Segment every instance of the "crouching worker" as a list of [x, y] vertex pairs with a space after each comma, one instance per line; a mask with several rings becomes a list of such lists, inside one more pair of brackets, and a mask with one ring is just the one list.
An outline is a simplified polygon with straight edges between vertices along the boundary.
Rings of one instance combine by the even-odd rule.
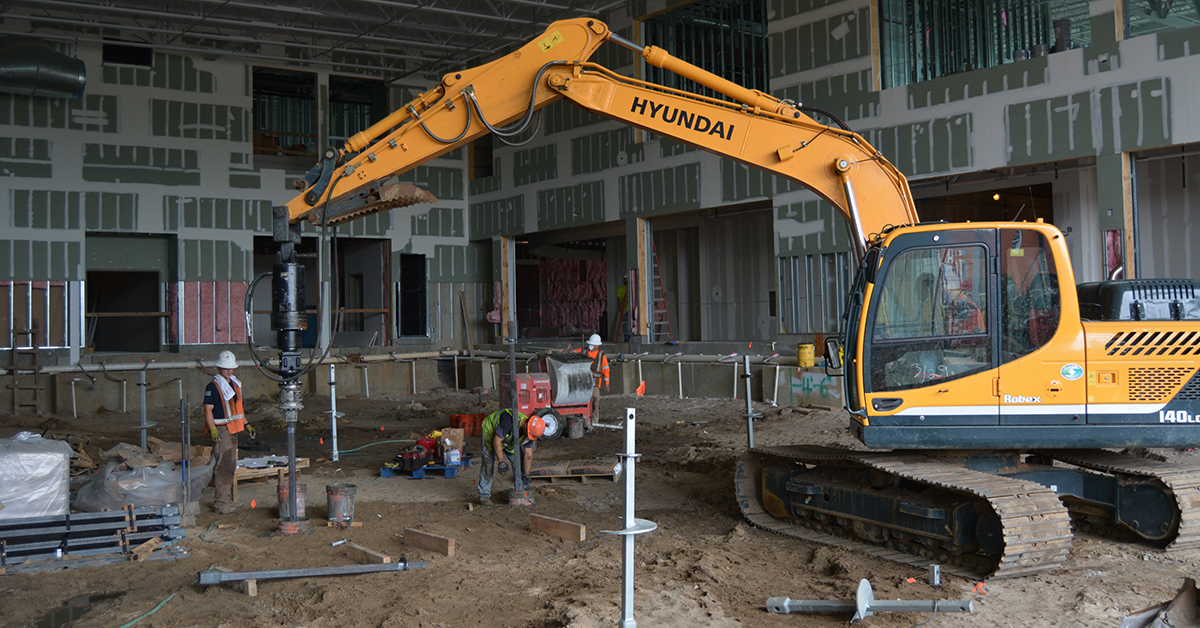
[[[497, 453], [503, 451], [505, 457], [514, 470], [514, 487], [516, 477], [515, 444], [513, 418], [513, 409], [505, 408], [492, 413], [483, 419], [481, 428], [482, 444], [482, 462], [478, 484], [479, 500], [482, 505], [491, 504], [491, 489], [495, 466], [504, 465], [504, 461]], [[524, 448], [522, 452], [523, 466], [522, 477], [524, 486], [528, 487], [533, 454], [536, 448], [536, 440], [544, 433], [545, 424], [542, 418], [535, 416], [531, 418], [517, 412], [521, 443]]]
[[204, 398], [204, 409], [206, 428], [214, 444], [213, 455], [216, 459], [214, 474], [215, 492], [213, 510], [219, 514], [230, 514], [240, 505], [233, 502], [233, 489], [238, 458], [238, 432], [246, 431], [252, 439], [256, 431], [245, 421], [241, 383], [232, 373], [238, 366], [235, 356], [229, 351], [221, 351], [217, 360], [218, 373], [206, 388]]

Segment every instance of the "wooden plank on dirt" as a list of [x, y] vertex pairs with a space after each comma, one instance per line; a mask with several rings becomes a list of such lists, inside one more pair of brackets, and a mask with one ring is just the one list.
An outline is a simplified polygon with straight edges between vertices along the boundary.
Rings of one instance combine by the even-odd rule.
[[419, 548], [440, 553], [446, 556], [453, 556], [455, 542], [453, 538], [444, 537], [427, 533], [413, 529], [405, 529], [404, 534], [405, 542]]
[[529, 518], [529, 524], [531, 529], [539, 531], [571, 541], [580, 542], [586, 540], [586, 525], [530, 513]]
[[[257, 596], [257, 579], [248, 579], [250, 580], [234, 581], [228, 583], [236, 590], [250, 597]], [[230, 569], [218, 566], [215, 566], [214, 569], [224, 573], [233, 573]]]
[[133, 561], [142, 561], [152, 552], [164, 543], [162, 537], [154, 537], [140, 544], [132, 550], [130, 559]]
[[392, 562], [390, 556], [354, 543], [346, 543], [344, 547], [349, 551], [351, 558], [360, 563], [367, 564], [371, 563], [382, 564], [388, 564]]

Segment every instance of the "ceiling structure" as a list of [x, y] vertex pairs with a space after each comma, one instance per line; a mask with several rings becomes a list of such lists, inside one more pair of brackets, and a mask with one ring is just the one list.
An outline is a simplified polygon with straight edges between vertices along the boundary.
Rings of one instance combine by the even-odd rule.
[[184, 53], [212, 59], [224, 54], [261, 61], [265, 65], [306, 65], [379, 78], [398, 84], [423, 84], [450, 71], [478, 65], [525, 44], [553, 21], [579, 17], [600, 17], [627, 4], [628, 0], [170, 0], [8, 0], [0, 5], [0, 35], [33, 36], [53, 42], [104, 43], [151, 46], [156, 50]]

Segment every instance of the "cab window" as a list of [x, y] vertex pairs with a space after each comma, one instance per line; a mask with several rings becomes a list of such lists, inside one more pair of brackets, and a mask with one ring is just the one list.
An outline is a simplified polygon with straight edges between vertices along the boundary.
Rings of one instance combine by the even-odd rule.
[[881, 290], [871, 335], [870, 384], [872, 392], [910, 389], [933, 384], [938, 380], [954, 379], [992, 367], [987, 296], [987, 249], [980, 245], [907, 250], [894, 258], [877, 290]]
[[1001, 229], [1000, 234], [1001, 282], [1001, 344], [1002, 362], [1008, 362], [1028, 354], [1046, 344], [1058, 329], [1061, 301], [1054, 259], [1047, 240], [1040, 232], [1030, 229]]

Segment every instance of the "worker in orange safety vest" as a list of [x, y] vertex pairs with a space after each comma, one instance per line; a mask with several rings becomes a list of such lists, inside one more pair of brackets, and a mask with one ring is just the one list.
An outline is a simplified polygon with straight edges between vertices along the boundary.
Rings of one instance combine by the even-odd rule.
[[588, 338], [586, 351], [582, 348], [574, 349], [575, 353], [584, 353], [592, 359], [591, 368], [592, 375], [595, 379], [592, 395], [592, 420], [585, 425], [589, 432], [592, 428], [592, 423], [597, 417], [601, 385], [607, 393], [610, 387], [610, 369], [608, 359], [604, 352], [600, 349], [601, 339], [598, 334], [593, 334]]
[[213, 510], [219, 514], [229, 514], [240, 506], [233, 501], [233, 489], [238, 458], [238, 433], [245, 431], [253, 438], [256, 434], [254, 429], [246, 423], [243, 406], [243, 396], [241, 383], [232, 373], [238, 366], [235, 356], [229, 351], [221, 351], [217, 360], [218, 373], [205, 389], [204, 402], [205, 425], [213, 442], [213, 456], [216, 460], [214, 471], [214, 499]]

